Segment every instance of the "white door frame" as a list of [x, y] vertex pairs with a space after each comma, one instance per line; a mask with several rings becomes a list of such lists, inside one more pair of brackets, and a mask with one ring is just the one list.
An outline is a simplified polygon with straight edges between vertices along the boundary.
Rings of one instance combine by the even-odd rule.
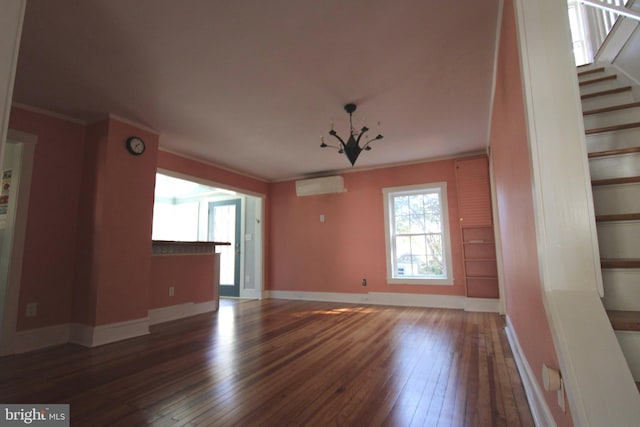
[[[0, 305], [4, 297], [4, 304], [2, 312], [0, 335], [0, 355], [14, 354], [17, 320], [19, 311], [18, 307], [26, 230], [34, 155], [37, 141], [37, 136], [9, 129], [7, 141], [18, 143], [22, 145], [20, 164], [17, 175], [12, 178], [12, 184], [17, 184], [16, 199], [10, 205], [10, 214], [5, 228], [6, 234], [5, 241], [0, 249], [2, 260], [0, 264], [0, 292], [4, 291], [4, 295], [0, 295]], [[9, 256], [4, 256], [6, 250]]]

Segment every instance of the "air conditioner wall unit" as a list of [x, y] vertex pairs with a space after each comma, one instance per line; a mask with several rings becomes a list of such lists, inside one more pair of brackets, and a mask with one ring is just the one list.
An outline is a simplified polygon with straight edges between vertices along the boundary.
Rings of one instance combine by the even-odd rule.
[[307, 196], [326, 194], [330, 194], [346, 192], [344, 185], [344, 180], [342, 176], [331, 176], [327, 177], [308, 179], [296, 181], [296, 193], [298, 197]]

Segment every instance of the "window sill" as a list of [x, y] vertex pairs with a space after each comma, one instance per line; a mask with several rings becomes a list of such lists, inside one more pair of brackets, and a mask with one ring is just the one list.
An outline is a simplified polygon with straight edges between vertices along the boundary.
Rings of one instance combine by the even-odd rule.
[[454, 284], [454, 280], [450, 278], [442, 279], [413, 279], [407, 278], [403, 279], [399, 278], [387, 278], [387, 284], [396, 285], [434, 285], [451, 286]]

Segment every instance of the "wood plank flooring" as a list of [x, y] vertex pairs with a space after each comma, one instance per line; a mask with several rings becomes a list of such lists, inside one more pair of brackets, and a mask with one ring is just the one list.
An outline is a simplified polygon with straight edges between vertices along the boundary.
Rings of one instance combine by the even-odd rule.
[[523, 389], [503, 328], [503, 320], [499, 315], [454, 310], [375, 306], [278, 300], [223, 301], [219, 312], [155, 326], [150, 335], [91, 349], [71, 345], [0, 359], [0, 401], [6, 403], [71, 403], [71, 426], [336, 426], [534, 426]]

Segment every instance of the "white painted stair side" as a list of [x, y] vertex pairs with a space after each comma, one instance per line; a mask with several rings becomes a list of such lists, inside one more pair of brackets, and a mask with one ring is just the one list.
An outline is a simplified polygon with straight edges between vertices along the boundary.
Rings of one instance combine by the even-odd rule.
[[606, 309], [610, 310], [633, 311], [640, 310], [640, 269], [635, 268], [625, 269], [620, 268], [610, 269], [604, 268], [602, 272], [605, 292], [602, 301]]
[[615, 333], [625, 358], [631, 371], [633, 377], [636, 382], [640, 381], [640, 332], [634, 331], [615, 331]]
[[601, 257], [606, 259], [609, 258], [640, 258], [640, 221], [623, 221], [601, 222], [597, 223], [597, 231]]
[[[586, 135], [587, 152], [594, 152], [633, 147], [640, 146], [640, 128], [632, 128], [634, 129], [629, 129], [606, 132], [596, 134]], [[585, 122], [585, 129], [589, 129], [586, 125], [586, 119]]]
[[595, 212], [596, 216], [600, 215], [638, 213], [640, 212], [640, 183], [629, 183], [627, 184], [622, 184], [598, 186], [593, 186], [593, 196]]
[[608, 107], [623, 104], [632, 103], [634, 100], [631, 91], [625, 91], [625, 92], [610, 94], [606, 95], [598, 96], [591, 98], [582, 99], [582, 110], [587, 111], [598, 108]]
[[633, 153], [629, 154], [626, 154], [593, 158], [589, 159], [589, 166], [592, 180], [609, 179], [614, 178], [640, 176], [640, 153]]
[[[584, 125], [587, 130], [600, 128], [619, 125], [623, 124], [640, 122], [640, 106], [618, 110], [587, 115], [584, 116]], [[638, 140], [636, 144], [640, 145], [640, 140]], [[640, 130], [640, 128], [636, 128], [636, 130]]]

